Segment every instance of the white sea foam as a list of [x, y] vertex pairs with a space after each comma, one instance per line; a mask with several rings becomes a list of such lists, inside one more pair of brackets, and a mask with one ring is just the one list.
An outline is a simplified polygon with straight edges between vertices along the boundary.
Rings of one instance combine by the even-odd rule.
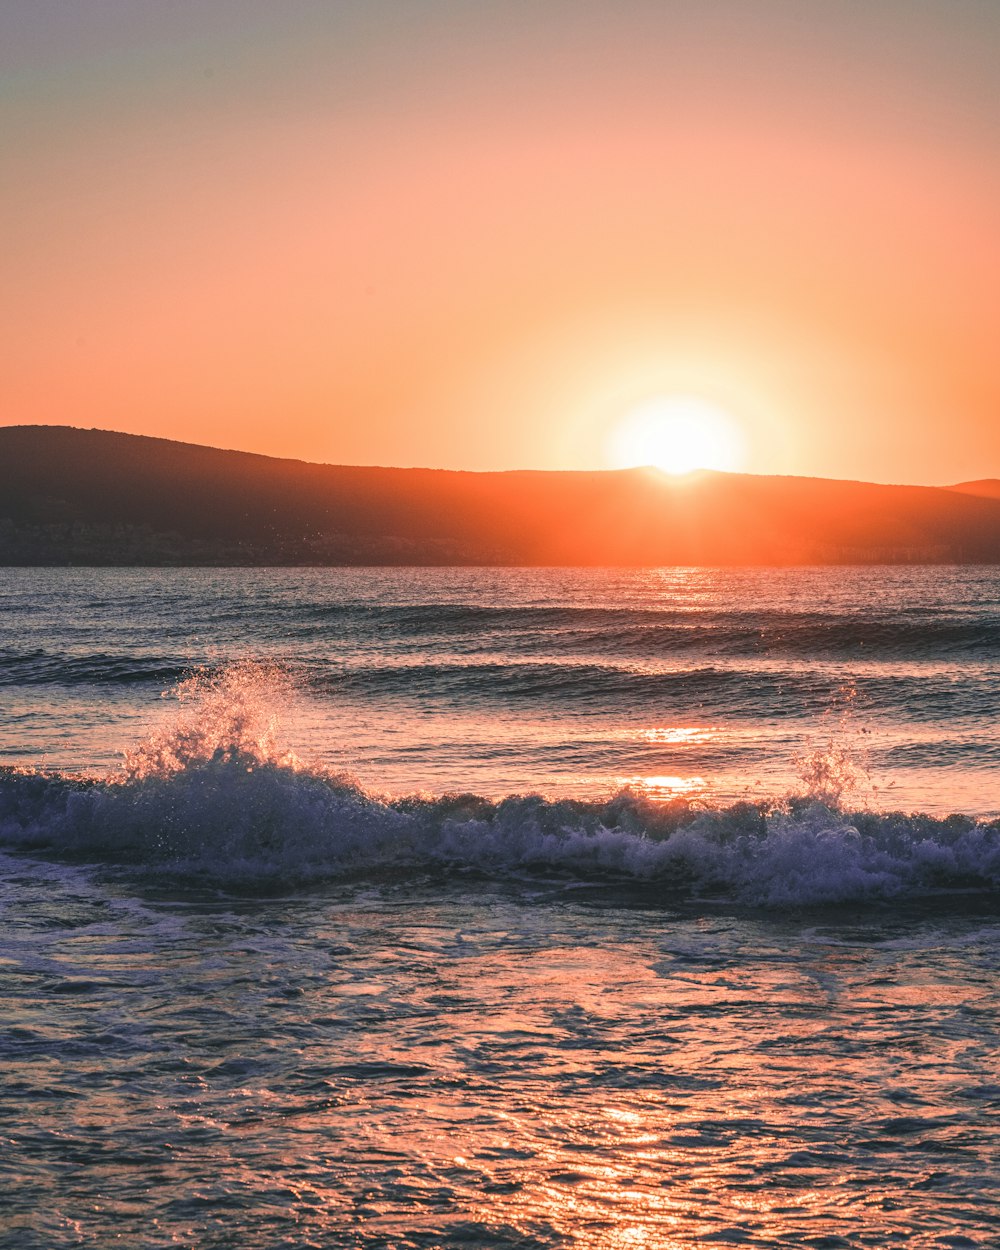
[[414, 872], [482, 875], [499, 878], [535, 871], [583, 880], [615, 879], [659, 883], [665, 891], [720, 895], [749, 904], [781, 906], [896, 897], [942, 888], [1000, 889], [1000, 822], [844, 810], [841, 791], [857, 770], [836, 742], [828, 766], [811, 753], [807, 766], [821, 781], [817, 789], [772, 806], [746, 803], [724, 808], [700, 807], [681, 801], [661, 805], [627, 790], [604, 802], [549, 801], [537, 796], [513, 796], [497, 803], [468, 795], [391, 800], [368, 793], [347, 777], [307, 766], [280, 746], [276, 712], [291, 690], [281, 668], [245, 662], [213, 674], [196, 674], [180, 686], [175, 717], [126, 754], [121, 769], [97, 781], [23, 770], [0, 771], [0, 841], [10, 848], [131, 865], [161, 879], [185, 879], [232, 889], [282, 889], [329, 879]]

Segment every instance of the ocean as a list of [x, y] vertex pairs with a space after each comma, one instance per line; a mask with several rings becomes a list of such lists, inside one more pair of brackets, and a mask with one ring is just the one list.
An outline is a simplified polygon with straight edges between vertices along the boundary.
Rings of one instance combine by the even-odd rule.
[[0, 1246], [27, 1250], [72, 1247], [688, 1247], [694, 1245], [980, 1247], [1000, 1246], [1000, 568], [839, 568], [769, 569], [0, 569]]

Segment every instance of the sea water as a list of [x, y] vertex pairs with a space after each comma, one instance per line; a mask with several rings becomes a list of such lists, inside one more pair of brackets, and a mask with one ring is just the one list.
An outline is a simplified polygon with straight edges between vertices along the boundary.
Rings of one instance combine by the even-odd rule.
[[0, 1242], [6, 1247], [608, 1246], [994, 1246], [1000, 1244], [1000, 780], [995, 702], [1000, 672], [1000, 571], [982, 568], [771, 570], [0, 570]]

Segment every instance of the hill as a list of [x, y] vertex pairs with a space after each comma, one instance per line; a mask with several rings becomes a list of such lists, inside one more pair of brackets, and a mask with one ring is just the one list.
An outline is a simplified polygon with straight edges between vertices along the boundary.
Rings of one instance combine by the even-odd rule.
[[948, 488], [953, 491], [980, 497], [1000, 499], [1000, 479], [983, 479], [958, 484]]
[[98, 430], [25, 426], [0, 428], [0, 564], [180, 565], [419, 564], [595, 565], [1000, 562], [1000, 501], [965, 491], [803, 478], [707, 473], [674, 480], [648, 469], [607, 472], [469, 472], [322, 465]]

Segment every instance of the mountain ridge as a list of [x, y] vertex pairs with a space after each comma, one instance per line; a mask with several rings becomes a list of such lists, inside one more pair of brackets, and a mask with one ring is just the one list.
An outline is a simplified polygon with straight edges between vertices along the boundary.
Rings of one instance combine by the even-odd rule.
[[982, 490], [991, 479], [945, 487], [890, 485], [833, 479], [703, 472], [675, 480], [651, 469], [474, 471], [319, 464], [145, 436], [66, 426], [0, 426], [0, 564], [439, 565], [459, 564], [558, 565], [932, 563], [1000, 563], [1000, 494]]

